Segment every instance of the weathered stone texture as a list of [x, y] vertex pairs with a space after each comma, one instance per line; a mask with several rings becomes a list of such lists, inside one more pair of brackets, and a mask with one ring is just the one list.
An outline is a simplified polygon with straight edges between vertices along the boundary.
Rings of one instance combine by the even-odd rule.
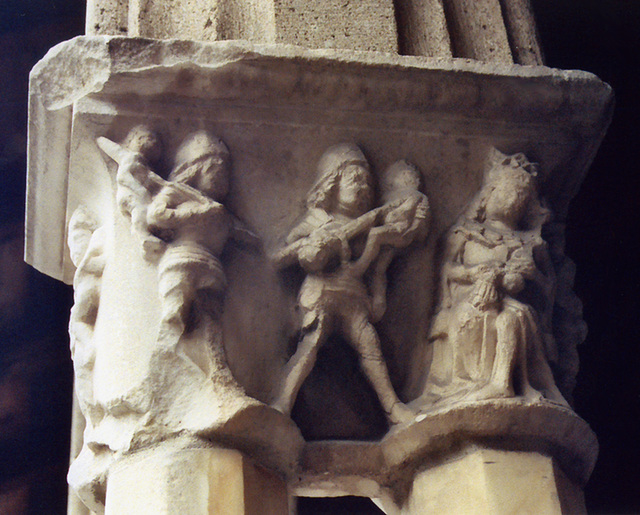
[[465, 57], [488, 62], [513, 62], [499, 0], [445, 0], [445, 9], [447, 13], [455, 57]]
[[356, 1], [326, 0], [312, 2], [305, 0], [275, 0], [275, 4], [276, 42], [296, 44], [313, 48], [334, 48], [397, 52], [397, 39], [393, 3], [389, 0], [360, 0]]
[[406, 55], [418, 55], [432, 57], [452, 57], [451, 40], [447, 26], [442, 0], [410, 0], [405, 2], [396, 2], [396, 15], [398, 22], [398, 32], [400, 53]]
[[503, 14], [515, 63], [526, 65], [540, 65], [544, 64], [544, 60], [543, 53], [538, 38], [533, 14], [529, 0], [501, 0]]
[[380, 1], [374, 0], [346, 1], [264, 0], [134, 0], [127, 2], [121, 0], [93, 1], [88, 3], [87, 34], [125, 35], [161, 39], [187, 39], [205, 41], [244, 39], [257, 43], [285, 43], [317, 48], [335, 48], [393, 52], [397, 51], [397, 34], [393, 4], [391, 0]]
[[95, 0], [87, 2], [86, 21], [86, 25], [85, 29], [87, 34], [96, 34], [125, 35], [129, 33], [128, 26], [128, 0]]
[[542, 57], [529, 0], [408, 0], [401, 2], [366, 0], [353, 1], [333, 0], [130, 0], [88, 0], [86, 32], [90, 35], [122, 35], [160, 39], [186, 39], [204, 41], [243, 39], [256, 43], [283, 43], [315, 48], [335, 48], [368, 51], [398, 52], [402, 54], [444, 58], [463, 57], [490, 62], [529, 64], [542, 64]]

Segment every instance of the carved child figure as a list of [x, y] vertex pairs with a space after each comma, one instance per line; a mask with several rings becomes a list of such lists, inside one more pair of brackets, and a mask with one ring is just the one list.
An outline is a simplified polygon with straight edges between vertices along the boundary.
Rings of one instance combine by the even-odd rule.
[[412, 244], [424, 241], [428, 233], [430, 222], [430, 209], [427, 196], [420, 192], [421, 178], [419, 171], [407, 161], [402, 160], [395, 163], [385, 170], [380, 180], [382, 203], [380, 224], [369, 231], [364, 250], [354, 267], [365, 272], [375, 260], [372, 278], [372, 322], [380, 321], [386, 310], [387, 289], [386, 272], [391, 262], [399, 250], [407, 247]]
[[144, 254], [147, 259], [155, 259], [162, 248], [162, 242], [148, 230], [147, 217], [147, 210], [152, 201], [153, 197], [162, 187], [165, 181], [158, 176], [151, 168], [160, 158], [162, 150], [160, 142], [156, 134], [143, 125], [139, 125], [130, 130], [122, 145], [103, 137], [97, 139], [98, 146], [110, 157], [119, 164], [116, 175], [116, 202], [122, 213], [131, 218], [131, 231], [141, 239]]
[[540, 234], [547, 212], [539, 203], [531, 165], [523, 154], [507, 156], [493, 150], [492, 164], [482, 189], [471, 206], [450, 231], [447, 241], [442, 272], [441, 305], [432, 325], [434, 355], [427, 383], [426, 395], [435, 401], [475, 400], [519, 396], [535, 401], [542, 396], [557, 402], [566, 403], [555, 384], [545, 351], [538, 314], [526, 299], [530, 299], [531, 291], [539, 292], [549, 291], [548, 284], [551, 278], [546, 270], [548, 259], [546, 244]]
[[[405, 422], [413, 418], [413, 413], [398, 398], [392, 386], [382, 354], [377, 333], [372, 324], [373, 316], [370, 296], [362, 277], [367, 267], [351, 260], [350, 239], [369, 230], [376, 222], [380, 212], [371, 211], [374, 198], [373, 182], [368, 163], [358, 147], [351, 144], [341, 144], [328, 149], [322, 157], [318, 166], [320, 176], [307, 197], [307, 212], [302, 222], [291, 231], [286, 241], [288, 246], [274, 257], [274, 262], [281, 267], [297, 262], [307, 274], [299, 292], [298, 301], [302, 316], [302, 338], [295, 353], [286, 365], [282, 385], [274, 406], [284, 412], [290, 412], [302, 384], [313, 368], [318, 350], [331, 334], [338, 333], [343, 335], [359, 354], [361, 367], [373, 387], [388, 418], [393, 423]], [[371, 259], [375, 259], [377, 252], [370, 249]]]

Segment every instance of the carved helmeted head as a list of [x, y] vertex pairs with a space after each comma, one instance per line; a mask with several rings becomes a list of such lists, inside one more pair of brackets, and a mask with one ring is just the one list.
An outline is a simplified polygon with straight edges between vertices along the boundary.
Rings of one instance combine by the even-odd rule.
[[361, 150], [354, 144], [339, 144], [328, 149], [321, 158], [318, 165], [318, 179], [310, 191], [307, 200], [307, 207], [312, 208], [319, 208], [331, 213], [340, 213], [352, 217], [356, 217], [370, 210], [373, 204], [374, 196], [373, 180], [370, 170], [369, 164]]
[[539, 202], [536, 183], [537, 165], [529, 161], [524, 154], [505, 155], [494, 148], [490, 152], [487, 170], [483, 187], [479, 196], [479, 200], [473, 205], [471, 216], [476, 221], [494, 220], [502, 222], [511, 227], [516, 228], [527, 217], [537, 218], [544, 211]]
[[226, 196], [229, 190], [230, 160], [230, 152], [223, 141], [205, 131], [198, 131], [187, 137], [177, 150], [173, 170], [169, 176], [170, 180], [186, 184], [198, 190], [217, 201], [222, 201]]

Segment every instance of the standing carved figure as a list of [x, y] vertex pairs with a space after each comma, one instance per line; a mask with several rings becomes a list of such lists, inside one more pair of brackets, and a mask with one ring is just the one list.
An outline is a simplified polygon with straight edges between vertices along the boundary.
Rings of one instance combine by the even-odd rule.
[[219, 258], [230, 236], [233, 218], [222, 203], [228, 192], [229, 184], [229, 152], [223, 142], [211, 137], [206, 132], [198, 132], [187, 138], [178, 151], [174, 168], [167, 183], [157, 195], [149, 207], [147, 217], [149, 230], [167, 243], [159, 263], [159, 288], [162, 299], [164, 324], [175, 328], [181, 333], [188, 331], [197, 320], [198, 312], [205, 312], [217, 319], [221, 314], [223, 296], [226, 286], [225, 274]]
[[493, 149], [490, 167], [482, 189], [465, 214], [461, 216], [447, 237], [442, 273], [440, 308], [432, 324], [431, 338], [434, 343], [433, 359], [424, 396], [429, 401], [477, 400], [521, 396], [529, 400], [538, 400], [542, 397], [561, 403], [565, 401], [556, 386], [548, 360], [552, 353], [550, 335], [545, 334], [545, 306], [552, 302], [554, 278], [546, 244], [540, 233], [548, 213], [541, 205], [536, 191], [534, 166], [521, 154], [506, 156]]
[[[327, 150], [318, 164], [319, 176], [307, 199], [307, 212], [302, 222], [291, 231], [286, 240], [287, 246], [273, 258], [277, 266], [282, 267], [298, 263], [307, 274], [299, 291], [298, 304], [302, 314], [301, 338], [296, 351], [285, 367], [284, 378], [274, 406], [284, 412], [290, 412], [300, 388], [312, 369], [319, 349], [332, 334], [337, 333], [345, 337], [359, 354], [361, 367], [373, 387], [388, 418], [393, 423], [407, 422], [415, 415], [399, 400], [393, 388], [381, 350], [378, 335], [372, 323], [373, 319], [371, 296], [362, 277], [369, 265], [352, 260], [351, 240], [376, 224], [381, 215], [381, 210], [371, 210], [374, 199], [373, 180], [365, 157], [357, 146], [350, 144], [339, 144]], [[369, 263], [377, 256], [377, 251], [370, 250]]]

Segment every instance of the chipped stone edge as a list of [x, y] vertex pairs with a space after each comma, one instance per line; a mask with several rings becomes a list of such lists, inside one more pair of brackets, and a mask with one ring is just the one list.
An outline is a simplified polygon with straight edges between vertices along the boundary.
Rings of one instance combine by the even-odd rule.
[[454, 459], [478, 446], [506, 450], [542, 453], [553, 457], [568, 476], [579, 484], [584, 485], [590, 476], [597, 458], [598, 443], [595, 435], [587, 423], [569, 409], [550, 402], [527, 403], [517, 399], [500, 399], [452, 406], [431, 411], [420, 416], [411, 424], [395, 427], [378, 442], [346, 441], [323, 441], [307, 442], [303, 451], [303, 458], [297, 481], [291, 485], [294, 494], [314, 496], [332, 494], [374, 497], [384, 497], [390, 491], [402, 491], [416, 472]]

